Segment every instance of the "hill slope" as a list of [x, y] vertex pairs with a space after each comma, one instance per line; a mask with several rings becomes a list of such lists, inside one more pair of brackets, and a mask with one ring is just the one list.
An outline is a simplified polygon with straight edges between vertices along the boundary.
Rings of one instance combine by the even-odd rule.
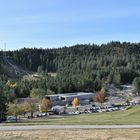
[[24, 75], [30, 74], [29, 73], [29, 71], [25, 70], [24, 69], [20, 67], [12, 61], [9, 57], [3, 56], [1, 56], [0, 59], [0, 72], [5, 75], [9, 77], [10, 78], [18, 78], [23, 76]]
[[[50, 89], [56, 93], [74, 92], [83, 91], [88, 92], [92, 92], [97, 91], [101, 89], [103, 84], [107, 82], [108, 83], [113, 83], [116, 85], [132, 83], [135, 78], [140, 76], [140, 43], [132, 43], [122, 42], [124, 43], [116, 42], [109, 42], [111, 43], [99, 45], [91, 44], [76, 45], [71, 47], [66, 47], [55, 49], [35, 49], [37, 48], [32, 49], [26, 48], [19, 50], [6, 52], [8, 58], [3, 57], [0, 61], [0, 71], [1, 75], [5, 74], [9, 77], [21, 77], [28, 72], [24, 70], [27, 69], [33, 72], [44, 73], [57, 73], [56, 77], [48, 77], [47, 78], [45, 74], [43, 81], [38, 81], [37, 85], [31, 84], [36, 87], [45, 88], [43, 90]], [[4, 52], [0, 52], [0, 56], [4, 56]]]

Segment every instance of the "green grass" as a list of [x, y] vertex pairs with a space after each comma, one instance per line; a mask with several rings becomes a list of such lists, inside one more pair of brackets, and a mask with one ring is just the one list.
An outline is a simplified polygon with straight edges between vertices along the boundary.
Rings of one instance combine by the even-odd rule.
[[133, 108], [132, 108], [128, 110], [119, 111], [106, 113], [100, 113], [86, 114], [70, 116], [58, 118], [52, 118], [48, 119], [38, 120], [33, 119], [32, 121], [23, 123], [7, 123], [3, 125], [39, 125], [44, 124], [53, 125], [57, 124], [55, 125], [125, 125], [140, 124], [140, 106], [138, 106]]
[[114, 112], [106, 113], [98, 113], [94, 114], [80, 115], [78, 117], [78, 115], [70, 117], [54, 119], [52, 120], [48, 120], [47, 124], [74, 124], [91, 125], [116, 125], [123, 124], [121, 125], [132, 124], [140, 124], [140, 106], [127, 110]]

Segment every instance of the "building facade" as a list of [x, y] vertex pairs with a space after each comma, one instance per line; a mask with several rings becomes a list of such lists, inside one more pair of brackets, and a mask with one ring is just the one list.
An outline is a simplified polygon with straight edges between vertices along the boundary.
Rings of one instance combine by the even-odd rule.
[[62, 94], [50, 95], [46, 95], [45, 97], [50, 100], [53, 106], [59, 105], [61, 106], [62, 104], [62, 106], [67, 104], [70, 105], [74, 98], [78, 98], [78, 103], [82, 105], [89, 104], [91, 100], [95, 94], [96, 93], [88, 93], [82, 92], [79, 92], [75, 93], [68, 93]]

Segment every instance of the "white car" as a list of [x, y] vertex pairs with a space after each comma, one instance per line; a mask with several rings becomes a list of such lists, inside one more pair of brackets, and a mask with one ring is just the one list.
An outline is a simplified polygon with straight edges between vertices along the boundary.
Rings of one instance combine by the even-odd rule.
[[7, 122], [12, 122], [16, 121], [16, 117], [14, 116], [8, 116], [7, 118]]

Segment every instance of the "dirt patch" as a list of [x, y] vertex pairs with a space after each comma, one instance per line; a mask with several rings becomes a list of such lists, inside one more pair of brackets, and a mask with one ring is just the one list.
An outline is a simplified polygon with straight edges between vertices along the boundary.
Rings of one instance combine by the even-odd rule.
[[34, 139], [41, 140], [129, 140], [140, 140], [140, 129], [69, 129], [61, 130], [63, 129], [57, 130], [59, 129], [55, 130], [54, 129], [52, 130], [42, 130], [24, 131], [5, 131], [7, 132], [1, 131], [0, 134], [0, 140], [36, 140]]

